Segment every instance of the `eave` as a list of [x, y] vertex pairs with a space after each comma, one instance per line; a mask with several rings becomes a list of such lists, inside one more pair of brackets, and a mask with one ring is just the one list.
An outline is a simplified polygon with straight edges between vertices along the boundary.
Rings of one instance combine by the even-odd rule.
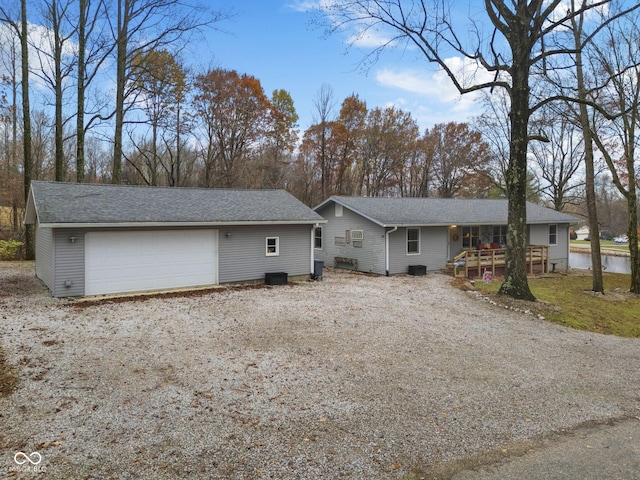
[[254, 226], [277, 225], [309, 225], [322, 224], [328, 222], [322, 218], [321, 220], [278, 221], [235, 221], [205, 222], [131, 222], [109, 223], [85, 223], [45, 222], [39, 223], [39, 226], [45, 228], [57, 228], [64, 229], [79, 228], [83, 229], [112, 228], [148, 228], [169, 227], [173, 228], [178, 227], [211, 227], [234, 226]]

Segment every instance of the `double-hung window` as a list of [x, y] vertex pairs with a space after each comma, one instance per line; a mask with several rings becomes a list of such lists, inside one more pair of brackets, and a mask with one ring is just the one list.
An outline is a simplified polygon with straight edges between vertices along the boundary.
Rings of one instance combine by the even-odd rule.
[[420, 254], [420, 228], [407, 228], [407, 255], [416, 255]]
[[322, 227], [315, 227], [314, 232], [314, 248], [320, 250], [322, 249]]
[[551, 224], [550, 223], [549, 228], [548, 242], [550, 246], [553, 245], [557, 245], [557, 225], [555, 224]]

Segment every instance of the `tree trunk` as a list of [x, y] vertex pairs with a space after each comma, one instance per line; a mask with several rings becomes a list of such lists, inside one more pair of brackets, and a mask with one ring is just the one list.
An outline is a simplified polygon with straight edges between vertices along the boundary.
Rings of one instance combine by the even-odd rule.
[[77, 106], [76, 129], [76, 182], [83, 183], [85, 179], [85, 165], [84, 142], [85, 138], [84, 121], [85, 97], [85, 77], [86, 73], [85, 56], [86, 42], [87, 0], [79, 0], [78, 44], [78, 62], [77, 73], [78, 77], [77, 84]]
[[627, 198], [629, 215], [628, 236], [630, 255], [631, 279], [630, 291], [633, 293], [640, 293], [640, 261], [638, 243], [637, 196], [634, 187]]
[[536, 300], [528, 285], [526, 262], [527, 240], [526, 199], [527, 173], [528, 125], [530, 112], [529, 105], [530, 88], [528, 83], [529, 73], [529, 60], [530, 50], [527, 45], [517, 41], [527, 37], [516, 33], [511, 37], [515, 40], [512, 45], [513, 63], [511, 72], [512, 80], [510, 121], [511, 129], [510, 156], [507, 172], [508, 219], [505, 262], [505, 278], [498, 292], [519, 299]]
[[[592, 134], [587, 107], [584, 103], [579, 103], [579, 116], [585, 144], [585, 179], [586, 199], [589, 222], [589, 227], [592, 267], [592, 291], [604, 293], [600, 244], [600, 237], [596, 204], [594, 155]], [[584, 77], [582, 51], [581, 44], [582, 23], [584, 19], [580, 18], [580, 26], [574, 16], [572, 22], [576, 51], [576, 71], [578, 91], [578, 100], [586, 101], [586, 89]]]
[[54, 70], [55, 86], [54, 85], [55, 94], [55, 181], [64, 181], [64, 155], [63, 110], [63, 90], [62, 85], [63, 81], [62, 66], [62, 50], [61, 27], [61, 20], [58, 9], [58, 5], [56, 0], [52, 0], [51, 6], [52, 22], [52, 27], [54, 31]]
[[128, 10], [127, 8], [128, 0], [118, 0], [117, 39], [116, 85], [115, 125], [114, 140], [112, 182], [114, 184], [120, 184], [122, 180], [123, 129], [124, 119], [124, 102], [126, 82], [126, 74], [128, 26]]
[[178, 101], [176, 116], [176, 122], [177, 126], [176, 133], [176, 151], [175, 174], [175, 178], [171, 185], [171, 186], [180, 187], [181, 163], [181, 127], [182, 129], [181, 120], [181, 105]]
[[[24, 183], [24, 192], [25, 206], [27, 202], [33, 173], [32, 156], [30, 107], [29, 88], [29, 66], [28, 41], [27, 0], [21, 0], [21, 36], [20, 34], [22, 59], [21, 66], [22, 80], [21, 78], [22, 94], [23, 127]], [[25, 232], [25, 259], [30, 260], [35, 260], [35, 230], [33, 225], [26, 225]]]

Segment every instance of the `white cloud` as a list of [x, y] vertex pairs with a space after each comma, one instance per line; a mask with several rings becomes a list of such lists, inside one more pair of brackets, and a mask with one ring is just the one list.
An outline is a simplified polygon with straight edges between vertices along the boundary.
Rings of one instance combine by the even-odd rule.
[[[53, 31], [45, 26], [29, 23], [28, 27], [29, 51], [29, 68], [32, 73], [30, 76], [30, 85], [37, 90], [46, 89], [47, 85], [41, 76], [46, 75], [52, 78], [54, 73], [53, 50]], [[3, 50], [1, 54], [3, 57], [0, 63], [0, 74], [9, 74], [9, 67], [6, 63], [11, 57], [10, 50], [12, 47], [16, 49], [17, 57], [17, 62], [20, 62], [21, 55], [20, 50], [20, 43], [14, 31], [8, 25], [0, 25], [0, 44]], [[77, 44], [67, 41], [64, 46], [62, 53], [64, 57], [70, 58], [76, 55], [77, 51]], [[17, 63], [16, 68], [17, 81], [20, 81], [21, 77], [20, 63]]]
[[294, 0], [289, 3], [285, 6], [295, 11], [302, 12], [308, 12], [314, 10], [319, 10], [323, 8], [328, 4], [327, 0]]
[[346, 43], [353, 46], [362, 48], [373, 49], [393, 44], [392, 39], [388, 36], [379, 31], [374, 31], [370, 29], [366, 29], [359, 33], [353, 35], [347, 39]]
[[[461, 95], [444, 70], [440, 68], [434, 72], [427, 69], [408, 68], [400, 69], [384, 68], [376, 71], [376, 80], [378, 84], [390, 89], [402, 90], [406, 94], [391, 103], [400, 108], [411, 111], [421, 126], [451, 121], [465, 122], [472, 116], [478, 114], [479, 106], [477, 102], [480, 96], [480, 92]], [[457, 57], [453, 57], [446, 60], [447, 66], [453, 71], [465, 87], [492, 80], [491, 74], [480, 67], [474, 62]]]
[[[458, 98], [460, 94], [446, 72], [441, 67], [435, 72], [430, 72], [426, 69], [407, 68], [400, 70], [396, 70], [388, 68], [383, 68], [376, 73], [376, 78], [379, 83], [390, 88], [398, 88], [415, 94], [427, 96], [436, 96], [442, 101], [450, 101]], [[453, 57], [445, 60], [446, 65], [454, 74], [463, 87], [469, 87], [476, 84], [492, 81], [492, 75], [475, 62], [457, 57]]]

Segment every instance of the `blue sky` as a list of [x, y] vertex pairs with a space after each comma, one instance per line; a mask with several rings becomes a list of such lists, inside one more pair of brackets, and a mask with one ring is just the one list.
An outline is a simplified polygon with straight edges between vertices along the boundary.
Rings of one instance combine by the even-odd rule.
[[299, 127], [302, 132], [311, 125], [315, 116], [314, 102], [323, 84], [330, 85], [333, 91], [336, 115], [344, 98], [355, 92], [371, 108], [393, 105], [412, 114], [422, 130], [437, 123], [468, 120], [470, 115], [476, 115], [478, 111], [472, 97], [460, 97], [445, 76], [412, 51], [390, 51], [364, 72], [360, 64], [370, 47], [364, 46], [346, 47], [346, 36], [337, 35], [326, 37], [322, 29], [312, 25], [312, 17], [300, 0], [218, 0], [213, 8], [235, 12], [234, 17], [217, 24], [218, 30], [207, 33], [206, 43], [197, 47], [192, 63], [202, 68], [225, 68], [248, 74], [258, 78], [269, 97], [275, 88], [287, 90], [291, 95], [300, 118]]

